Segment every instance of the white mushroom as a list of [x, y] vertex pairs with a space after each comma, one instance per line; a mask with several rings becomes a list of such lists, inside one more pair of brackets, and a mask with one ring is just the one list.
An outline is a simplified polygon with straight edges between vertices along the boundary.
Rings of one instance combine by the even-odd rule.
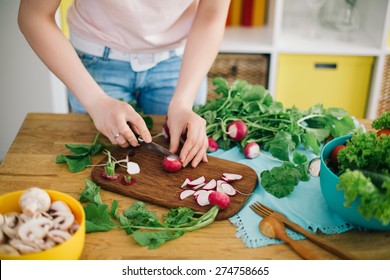
[[41, 250], [37, 245], [29, 242], [25, 242], [19, 239], [14, 239], [10, 241], [9, 244], [16, 249], [22, 254], [26, 254], [31, 253], [40, 252]]
[[53, 221], [55, 229], [66, 230], [70, 228], [73, 225], [74, 221], [74, 216], [73, 214], [69, 212], [60, 211], [55, 213]]
[[61, 230], [51, 230], [50, 232], [49, 230], [48, 236], [52, 239], [57, 243], [62, 243], [71, 238], [72, 236], [71, 234], [65, 231]]
[[57, 212], [67, 212], [71, 213], [71, 209], [69, 207], [65, 202], [61, 201], [56, 201], [52, 203], [49, 210], [49, 213], [55, 214]]
[[0, 227], [5, 223], [5, 219], [3, 214], [0, 213]]
[[51, 201], [49, 194], [44, 190], [37, 187], [32, 187], [30, 188], [25, 190], [22, 194], [19, 200], [19, 204], [22, 211], [24, 213], [31, 216], [37, 211], [41, 211], [45, 212], [49, 210]]
[[5, 215], [4, 216], [4, 222], [2, 226], [1, 227], [2, 231], [6, 237], [7, 236], [10, 239], [16, 238], [18, 235], [18, 227], [19, 229], [21, 223], [17, 212], [13, 212]]
[[0, 245], [1, 245], [6, 242], [4, 241], [6, 240], [2, 229], [0, 225]]
[[39, 247], [40, 249], [45, 250], [49, 249], [56, 245], [56, 242], [52, 239], [47, 236], [45, 238], [41, 239], [34, 240], [32, 243], [33, 243]]
[[32, 219], [29, 221], [23, 224], [19, 227], [18, 234], [21, 239], [28, 242], [43, 238], [53, 226], [53, 221], [50, 220], [46, 218], [39, 218], [37, 219]]
[[81, 226], [77, 223], [76, 219], [73, 224], [68, 230], [70, 234], [74, 234], [79, 228]]
[[0, 254], [5, 254], [13, 256], [17, 256], [20, 255], [18, 251], [13, 247], [7, 244], [2, 244], [4, 245], [0, 245]]

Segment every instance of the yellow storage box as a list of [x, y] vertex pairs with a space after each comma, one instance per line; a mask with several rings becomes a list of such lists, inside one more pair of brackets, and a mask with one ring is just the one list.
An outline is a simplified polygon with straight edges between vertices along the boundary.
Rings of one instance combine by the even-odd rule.
[[279, 62], [276, 93], [276, 100], [281, 101], [286, 108], [295, 106], [302, 109], [306, 109], [318, 103], [322, 103], [326, 108], [333, 107], [340, 107], [346, 109], [350, 115], [360, 118], [365, 117], [366, 105], [370, 86], [371, 76], [374, 61], [374, 57], [354, 56], [329, 56], [307, 55], [296, 55], [284, 54], [279, 56]]

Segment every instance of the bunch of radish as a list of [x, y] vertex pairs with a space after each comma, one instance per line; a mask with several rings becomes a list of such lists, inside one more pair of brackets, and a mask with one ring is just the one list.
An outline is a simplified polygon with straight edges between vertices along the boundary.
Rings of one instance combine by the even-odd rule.
[[230, 173], [223, 173], [220, 179], [212, 179], [208, 182], [205, 177], [201, 176], [193, 180], [187, 177], [183, 183], [182, 182], [181, 188], [187, 188], [180, 193], [180, 199], [183, 200], [187, 198], [193, 196], [199, 206], [215, 205], [222, 209], [229, 207], [230, 203], [230, 197], [236, 195], [238, 191], [229, 183], [242, 179], [242, 175]]

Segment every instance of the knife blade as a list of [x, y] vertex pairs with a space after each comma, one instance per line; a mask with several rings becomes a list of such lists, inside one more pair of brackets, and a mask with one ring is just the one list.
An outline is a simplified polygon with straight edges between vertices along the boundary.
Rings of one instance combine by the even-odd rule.
[[170, 151], [164, 147], [154, 142], [146, 143], [139, 135], [138, 139], [139, 143], [147, 148], [148, 149], [157, 152], [166, 156], [175, 157], [173, 158], [179, 159], [179, 156], [178, 156]]

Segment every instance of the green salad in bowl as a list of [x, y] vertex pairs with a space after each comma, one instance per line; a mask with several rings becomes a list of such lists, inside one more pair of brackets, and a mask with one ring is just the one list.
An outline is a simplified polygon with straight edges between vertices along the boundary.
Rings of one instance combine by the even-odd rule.
[[390, 112], [386, 112], [380, 117], [373, 121], [372, 127], [378, 131], [374, 132], [365, 132], [361, 130], [356, 131], [354, 134], [337, 138], [326, 144], [321, 153], [321, 169], [320, 174], [321, 190], [329, 207], [346, 220], [358, 226], [370, 229], [381, 230], [390, 230], [390, 116]]

